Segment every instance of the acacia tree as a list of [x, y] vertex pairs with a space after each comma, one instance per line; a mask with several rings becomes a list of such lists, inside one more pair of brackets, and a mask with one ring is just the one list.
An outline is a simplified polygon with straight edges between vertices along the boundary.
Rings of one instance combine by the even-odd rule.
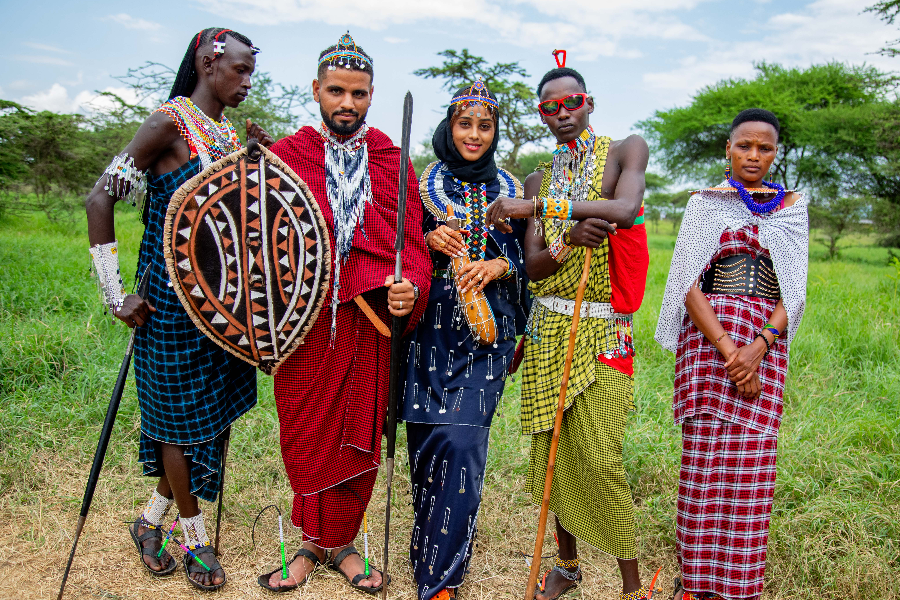
[[501, 166], [515, 173], [520, 173], [519, 154], [528, 144], [537, 143], [549, 137], [549, 131], [539, 121], [536, 108], [537, 94], [523, 81], [529, 74], [516, 62], [491, 64], [482, 57], [473, 55], [465, 48], [460, 52], [450, 49], [437, 53], [445, 61], [439, 66], [417, 69], [414, 74], [423, 78], [443, 80], [442, 87], [451, 92], [481, 79], [496, 96], [501, 107], [499, 129], [502, 140], [499, 150]]
[[[883, 0], [865, 9], [865, 12], [870, 12], [876, 14], [881, 20], [890, 25], [894, 24], [898, 16], [900, 16], [900, 0]], [[889, 45], [879, 50], [879, 53], [890, 57], [894, 57], [900, 55], [900, 48], [896, 48], [900, 43], [900, 39], [889, 42]]]
[[789, 69], [776, 64], [759, 63], [753, 80], [728, 79], [700, 90], [688, 106], [661, 111], [637, 125], [651, 141], [656, 161], [676, 180], [714, 184], [723, 179], [725, 146], [733, 117], [744, 108], [763, 107], [775, 113], [781, 124], [779, 155], [772, 168], [775, 179], [789, 188], [804, 190], [812, 199], [811, 214], [814, 224], [826, 232], [825, 245], [833, 256], [837, 251], [837, 239], [850, 229], [869, 208], [875, 198], [881, 198], [894, 187], [900, 187], [894, 160], [886, 147], [897, 140], [890, 125], [899, 121], [896, 97], [897, 78], [867, 66], [853, 66], [836, 63]]

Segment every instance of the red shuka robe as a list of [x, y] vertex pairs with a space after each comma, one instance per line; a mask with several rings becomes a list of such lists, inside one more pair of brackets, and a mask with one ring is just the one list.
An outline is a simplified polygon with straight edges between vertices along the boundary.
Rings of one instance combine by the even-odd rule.
[[[349, 543], [354, 538], [375, 481], [375, 472], [380, 462], [382, 428], [386, 411], [389, 372], [390, 340], [380, 334], [352, 299], [360, 293], [387, 325], [391, 317], [387, 309], [385, 279], [394, 273], [400, 150], [380, 130], [369, 128], [367, 140], [373, 203], [366, 206], [361, 226], [356, 229], [348, 259], [342, 264], [334, 346], [330, 346], [332, 315], [330, 289], [318, 318], [302, 345], [280, 366], [274, 378], [276, 401], [279, 415], [282, 456], [295, 497], [292, 522], [304, 530], [304, 537], [323, 547], [332, 548]], [[332, 250], [335, 246], [333, 213], [326, 193], [324, 141], [316, 129], [307, 126], [270, 148], [305, 181], [320, 206], [329, 230]], [[403, 276], [418, 285], [421, 295], [408, 319], [406, 331], [411, 331], [425, 311], [433, 266], [422, 235], [423, 212], [416, 176], [410, 163], [403, 254]], [[332, 251], [332, 274], [339, 257]], [[368, 475], [355, 482], [348, 481], [364, 474]], [[327, 494], [322, 492], [345, 482]], [[354, 504], [358, 504], [358, 512], [351, 511]]]

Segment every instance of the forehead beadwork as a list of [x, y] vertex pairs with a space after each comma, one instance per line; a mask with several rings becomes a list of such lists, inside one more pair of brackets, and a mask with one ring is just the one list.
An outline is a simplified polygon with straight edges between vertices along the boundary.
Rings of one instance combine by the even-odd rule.
[[331, 63], [327, 66], [329, 70], [334, 70], [339, 66], [343, 66], [350, 69], [354, 63], [358, 69], [363, 69], [365, 64], [372, 68], [371, 60], [359, 50], [349, 31], [341, 36], [334, 50], [321, 57], [318, 64]]
[[[458, 111], [478, 105], [482, 106], [489, 111], [497, 109], [499, 105], [497, 100], [491, 97], [490, 93], [487, 87], [481, 79], [480, 79], [459, 95], [454, 97], [451, 102], [451, 106], [456, 106]], [[472, 113], [470, 110], [470, 117]]]

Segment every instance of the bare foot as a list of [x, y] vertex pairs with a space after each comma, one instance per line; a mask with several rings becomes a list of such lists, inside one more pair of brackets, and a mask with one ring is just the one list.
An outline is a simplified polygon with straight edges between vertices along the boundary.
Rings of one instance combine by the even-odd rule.
[[[194, 573], [189, 573], [189, 577], [196, 582], [205, 586], [217, 586], [222, 584], [225, 580], [225, 572], [220, 566], [210, 571], [206, 571]], [[195, 552], [198, 558], [205, 564], [211, 567], [218, 563], [215, 554], [211, 546], [207, 546], [208, 549], [202, 552]]]
[[[569, 580], [556, 570], [551, 570], [547, 575], [544, 583], [545, 587], [543, 591], [536, 591], [535, 600], [547, 600], [559, 597], [567, 590], [578, 586], [578, 582]], [[566, 570], [572, 573], [577, 572], [577, 566], [575, 570]]]
[[[316, 566], [310, 559], [299, 555], [288, 564], [289, 577], [286, 579], [281, 579], [282, 571], [279, 570], [272, 574], [269, 580], [269, 585], [274, 588], [278, 588], [297, 585], [303, 581], [315, 570]], [[311, 543], [303, 543], [303, 548], [312, 552], [322, 561], [325, 559], [325, 551]]]
[[[167, 551], [163, 553], [161, 557], [157, 557], [163, 541], [160, 537], [152, 537], [141, 542], [141, 547], [151, 552], [153, 554], [142, 554], [142, 561], [152, 570], [158, 572], [162, 571], [170, 567], [174, 559]], [[137, 538], [152, 530], [144, 525], [140, 520], [136, 532], [134, 529], [134, 524], [128, 526], [134, 533]]]
[[[356, 552], [345, 557], [341, 562], [339, 567], [335, 565], [334, 567], [344, 574], [351, 582], [357, 575], [365, 573], [365, 563], [362, 557]], [[369, 587], [376, 588], [382, 585], [382, 573], [370, 567], [370, 576], [360, 580], [357, 585], [361, 587]], [[346, 546], [332, 550], [332, 556], [337, 556]]]

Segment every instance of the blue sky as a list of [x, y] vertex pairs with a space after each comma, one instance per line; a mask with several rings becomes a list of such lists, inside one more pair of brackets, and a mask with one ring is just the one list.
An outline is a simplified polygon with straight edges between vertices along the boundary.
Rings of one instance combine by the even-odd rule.
[[437, 83], [412, 76], [414, 69], [438, 64], [437, 51], [467, 48], [493, 62], [520, 61], [536, 83], [543, 72], [556, 66], [550, 53], [555, 47], [568, 49], [568, 65], [583, 73], [598, 107], [591, 120], [596, 131], [619, 138], [633, 132], [633, 125], [658, 110], [686, 104], [697, 90], [724, 78], [752, 76], [752, 63], [764, 60], [796, 67], [835, 60], [858, 64], [865, 62], [886, 70], [900, 70], [900, 61], [871, 54], [888, 41], [900, 37], [900, 29], [885, 25], [862, 10], [876, 0], [759, 1], [657, 0], [457, 0], [351, 0], [325, 2], [321, 0], [187, 0], [165, 3], [132, 3], [95, 0], [14, 2], [1, 0], [5, 30], [0, 42], [0, 97], [38, 108], [70, 112], [87, 110], [96, 90], [120, 91], [122, 84], [111, 77], [151, 59], [177, 68], [191, 37], [202, 28], [221, 25], [244, 33], [262, 49], [256, 68], [270, 72], [277, 82], [306, 85], [314, 78], [318, 53], [348, 30], [376, 61], [375, 92], [368, 121], [398, 141], [403, 93], [411, 89], [415, 99], [413, 142], [422, 142], [440, 119], [447, 96]]

